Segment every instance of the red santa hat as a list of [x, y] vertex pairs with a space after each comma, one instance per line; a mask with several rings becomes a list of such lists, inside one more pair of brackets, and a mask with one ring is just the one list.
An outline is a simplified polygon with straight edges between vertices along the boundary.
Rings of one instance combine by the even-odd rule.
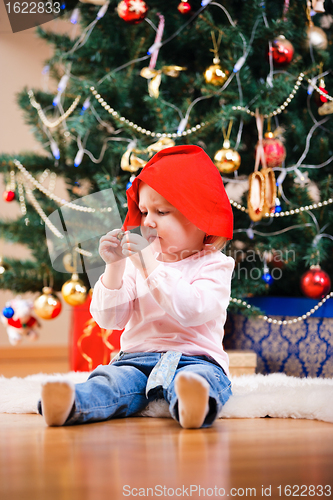
[[140, 181], [144, 182], [161, 195], [197, 227], [209, 235], [221, 236], [231, 239], [233, 234], [233, 212], [220, 175], [217, 168], [203, 149], [195, 145], [185, 145], [166, 148], [155, 154], [134, 180], [131, 186], [127, 191], [128, 211], [123, 228], [141, 226], [141, 214], [138, 206], [139, 200], [139, 189]]

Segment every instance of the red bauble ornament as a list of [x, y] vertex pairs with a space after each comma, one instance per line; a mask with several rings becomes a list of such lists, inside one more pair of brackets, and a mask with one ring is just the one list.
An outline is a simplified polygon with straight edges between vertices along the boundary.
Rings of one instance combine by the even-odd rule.
[[281, 165], [284, 160], [285, 160], [286, 156], [286, 152], [285, 148], [283, 144], [279, 139], [275, 138], [273, 132], [266, 132], [263, 141], [264, 154], [266, 159], [266, 164], [268, 168], [273, 168]]
[[328, 294], [331, 288], [331, 281], [329, 275], [321, 269], [319, 265], [315, 266], [311, 266], [309, 270], [302, 275], [300, 282], [300, 286], [303, 294], [310, 298], [315, 299], [321, 299]]
[[10, 202], [14, 200], [15, 198], [15, 192], [10, 190], [5, 190], [3, 194], [3, 198], [6, 202]]
[[182, 0], [180, 4], [179, 4], [177, 8], [180, 13], [183, 14], [187, 14], [191, 12], [192, 8], [190, 4], [185, 0]]
[[269, 49], [268, 54], [272, 53], [273, 61], [275, 66], [283, 66], [289, 64], [292, 60], [294, 53], [294, 49], [292, 44], [282, 35], [273, 40], [271, 49]]
[[146, 3], [142, 0], [122, 0], [117, 7], [117, 12], [120, 18], [121, 18], [126, 22], [130, 24], [138, 24], [144, 20], [148, 11], [148, 7]]

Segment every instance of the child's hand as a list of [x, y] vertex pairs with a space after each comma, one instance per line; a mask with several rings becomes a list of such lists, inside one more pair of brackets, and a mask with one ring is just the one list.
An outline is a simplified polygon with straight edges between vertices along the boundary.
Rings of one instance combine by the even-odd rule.
[[121, 233], [123, 234], [120, 229], [114, 229], [103, 236], [100, 240], [99, 249], [99, 253], [101, 257], [105, 262], [107, 264], [111, 264], [120, 260], [125, 258], [125, 256], [122, 251], [121, 241], [117, 237], [118, 234]]
[[149, 245], [148, 241], [140, 235], [126, 231], [121, 241], [122, 252], [125, 257], [131, 257], [137, 253], [141, 251]]

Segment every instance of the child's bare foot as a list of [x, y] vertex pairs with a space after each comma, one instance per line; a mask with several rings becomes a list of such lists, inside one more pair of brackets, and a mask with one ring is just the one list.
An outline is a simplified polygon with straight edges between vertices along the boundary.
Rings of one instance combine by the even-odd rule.
[[42, 387], [41, 402], [42, 400], [42, 411], [45, 421], [48, 426], [62, 426], [66, 421], [73, 407], [75, 394], [75, 388], [73, 383], [69, 381], [59, 380], [51, 380], [44, 383]]
[[178, 399], [179, 424], [184, 428], [200, 428], [202, 425], [209, 410], [209, 384], [203, 377], [197, 374], [188, 372], [181, 372], [176, 375], [175, 382], [175, 389]]

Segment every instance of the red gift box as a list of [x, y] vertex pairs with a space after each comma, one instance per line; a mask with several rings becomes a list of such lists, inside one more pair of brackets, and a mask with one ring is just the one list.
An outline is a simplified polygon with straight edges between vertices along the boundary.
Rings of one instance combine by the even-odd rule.
[[74, 371], [91, 371], [101, 364], [109, 364], [111, 357], [111, 352], [120, 350], [120, 336], [123, 330], [107, 330], [99, 327], [92, 317], [89, 311], [91, 299], [90, 296], [83, 305], [73, 307], [70, 350], [70, 368]]

